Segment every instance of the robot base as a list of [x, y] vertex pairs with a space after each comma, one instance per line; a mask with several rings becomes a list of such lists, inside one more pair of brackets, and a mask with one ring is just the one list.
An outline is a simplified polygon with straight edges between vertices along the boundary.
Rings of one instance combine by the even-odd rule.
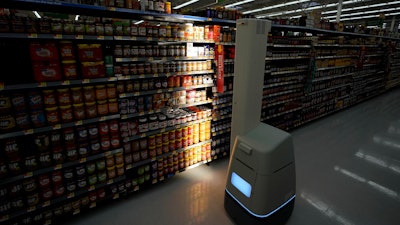
[[286, 223], [290, 216], [294, 208], [295, 198], [277, 211], [271, 215], [265, 218], [261, 218], [253, 216], [225, 191], [225, 195], [224, 204], [226, 210], [228, 214], [234, 222], [238, 225], [282, 225]]

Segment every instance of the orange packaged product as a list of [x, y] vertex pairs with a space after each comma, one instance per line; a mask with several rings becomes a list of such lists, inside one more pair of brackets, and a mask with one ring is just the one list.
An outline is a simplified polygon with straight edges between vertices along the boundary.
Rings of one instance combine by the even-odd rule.
[[73, 60], [70, 60], [66, 61], [62, 61], [63, 75], [65, 79], [70, 80], [77, 79], [78, 77], [76, 63], [77, 62]]
[[66, 89], [57, 89], [58, 99], [58, 101], [59, 105], [63, 106], [64, 105], [70, 105], [72, 103], [71, 100], [70, 96], [70, 92], [68, 88], [64, 88]]
[[72, 42], [68, 41], [64, 41], [60, 42], [60, 48], [59, 46], [61, 58], [64, 60], [71, 60], [75, 59], [75, 55], [73, 51], [73, 46]]

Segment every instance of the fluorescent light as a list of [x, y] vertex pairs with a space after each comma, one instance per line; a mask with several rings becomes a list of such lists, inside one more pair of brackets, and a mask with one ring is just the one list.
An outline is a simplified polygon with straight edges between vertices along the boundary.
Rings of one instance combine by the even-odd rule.
[[[257, 18], [271, 17], [275, 16], [279, 16], [289, 14], [298, 13], [307, 11], [311, 11], [317, 9], [332, 7], [335, 7], [339, 4], [337, 3], [332, 3], [327, 5], [319, 6], [309, 7], [305, 9], [300, 9], [287, 11], [283, 11], [279, 13], [275, 13], [259, 15]], [[343, 5], [350, 4], [358, 2], [358, 0], [348, 0], [350, 1], [345, 1], [342, 3]], [[282, 5], [284, 4], [280, 4], [278, 5]], [[288, 4], [287, 2], [286, 4]]]
[[255, 1], [253, 0], [245, 0], [243, 1], [238, 2], [231, 4], [226, 5], [223, 7], [228, 8], [244, 4], [249, 3]]
[[261, 11], [265, 11], [271, 9], [287, 6], [297, 4], [312, 1], [310, 0], [296, 0], [298, 1], [289, 2], [275, 5], [262, 8], [248, 11], [243, 12], [243, 14], [248, 14]]
[[[378, 18], [379, 16], [379, 14], [375, 14], [377, 15], [362, 16], [358, 17], [354, 17], [344, 18], [339, 21], [341, 21], [356, 20], [372, 18]], [[382, 141], [382, 144], [388, 146], [396, 148], [400, 148], [400, 145], [396, 143], [390, 142]], [[393, 13], [385, 14], [385, 16], [389, 16], [400, 15], [400, 12], [396, 12], [398, 13]], [[330, 20], [330, 22], [334, 22], [337, 20]], [[373, 141], [376, 143], [381, 143], [379, 142], [375, 142], [375, 140]]]
[[173, 9], [179, 9], [186, 6], [194, 3], [200, 0], [192, 0], [190, 1], [189, 1], [180, 5], [173, 7]]
[[[389, 8], [387, 9], [373, 10], [369, 11], [365, 11], [353, 13], [346, 14], [342, 14], [341, 17], [346, 17], [362, 15], [367, 14], [373, 14], [385, 12], [391, 11], [395, 11], [400, 10], [400, 8]], [[329, 19], [336, 18], [336, 16], [328, 16], [326, 17], [323, 18]]]
[[81, 15], [76, 15], [75, 17], [75, 21], [78, 21], [80, 16]]
[[144, 20], [141, 20], [134, 23], [136, 25], [140, 24], [144, 22]]
[[32, 11], [39, 20], [41, 18], [40, 14], [36, 11]]
[[[357, 7], [347, 8], [342, 9], [342, 12], [351, 11], [359, 10], [363, 9], [379, 7], [383, 6], [387, 6], [391, 5], [400, 4], [400, 1], [392, 1], [394, 2], [383, 3], [368, 5], [361, 6]], [[330, 10], [332, 11], [326, 11], [321, 13], [324, 14], [332, 14], [332, 13], [336, 14], [337, 12], [337, 10]]]

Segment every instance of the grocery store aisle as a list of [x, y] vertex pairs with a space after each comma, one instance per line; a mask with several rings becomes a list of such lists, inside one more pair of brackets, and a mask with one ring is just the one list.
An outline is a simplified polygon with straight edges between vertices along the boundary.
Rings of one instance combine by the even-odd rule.
[[[287, 225], [311, 225], [315, 224], [334, 225], [374, 225], [378, 224], [391, 225], [399, 224], [400, 218], [400, 111], [400, 90], [398, 89], [300, 128], [292, 132], [294, 139], [297, 175], [297, 198], [293, 213]], [[226, 172], [228, 159], [213, 162], [210, 166], [201, 166], [178, 175], [163, 184], [149, 190], [141, 192], [125, 200], [120, 200], [108, 206], [97, 209], [87, 215], [80, 216], [67, 224], [76, 225], [126, 225], [130, 224], [175, 225], [229, 225], [233, 224], [227, 216], [223, 207], [223, 202]]]

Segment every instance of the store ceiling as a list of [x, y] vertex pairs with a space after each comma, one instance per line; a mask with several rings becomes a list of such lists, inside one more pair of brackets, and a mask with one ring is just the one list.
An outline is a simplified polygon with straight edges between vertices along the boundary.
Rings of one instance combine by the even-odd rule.
[[[253, 15], [259, 18], [281, 18], [300, 17], [303, 13], [307, 13], [313, 10], [321, 10], [323, 17], [332, 21], [335, 21], [336, 17], [337, 7], [339, 0], [287, 0], [283, 1], [279, 0], [225, 0], [198, 0], [198, 1], [181, 8], [184, 12], [192, 11], [196, 12], [211, 7], [224, 6], [245, 1], [246, 3], [235, 6], [237, 9], [247, 15]], [[380, 0], [343, 0], [343, 10], [341, 20], [348, 23], [361, 22], [364, 20], [376, 20], [379, 16], [379, 14], [385, 14], [387, 21], [391, 20], [394, 15], [400, 18], [400, 1]], [[181, 4], [189, 2], [185, 0], [171, 0], [173, 8]]]

